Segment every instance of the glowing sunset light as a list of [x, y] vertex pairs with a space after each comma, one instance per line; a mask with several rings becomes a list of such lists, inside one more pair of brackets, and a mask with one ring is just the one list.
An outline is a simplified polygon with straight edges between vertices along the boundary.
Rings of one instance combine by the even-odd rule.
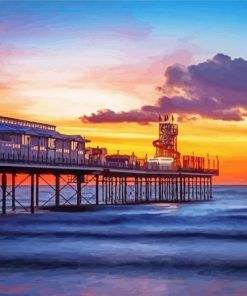
[[[25, 2], [19, 3], [2, 1], [0, 13], [0, 98], [2, 115], [56, 124], [61, 132], [72, 134], [80, 134], [92, 140], [91, 145], [107, 146], [108, 150], [112, 152], [118, 150], [143, 156], [147, 153], [151, 158], [155, 152], [151, 142], [156, 138], [158, 114], [173, 113], [179, 122], [179, 150], [184, 153], [219, 155], [221, 167], [221, 176], [215, 180], [219, 183], [234, 183], [245, 184], [247, 172], [246, 140], [247, 88], [247, 63], [245, 35], [247, 25], [245, 19], [246, 2], [235, 6], [232, 2], [202, 3], [192, 2], [175, 4], [169, 1], [141, 2], [109, 2], [105, 7], [97, 2], [50, 2], [40, 3]], [[240, 47], [236, 45], [236, 38], [242, 41]], [[226, 18], [229, 31], [225, 32]]]

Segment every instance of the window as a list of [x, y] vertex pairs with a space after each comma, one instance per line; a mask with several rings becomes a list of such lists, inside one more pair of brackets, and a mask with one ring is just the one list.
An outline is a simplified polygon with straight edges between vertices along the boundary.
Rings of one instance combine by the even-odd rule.
[[11, 141], [11, 139], [10, 135], [4, 134], [0, 134], [0, 141]]
[[49, 138], [48, 141], [48, 148], [51, 149], [55, 149], [56, 147], [56, 139], [52, 138]]
[[76, 141], [72, 141], [71, 144], [71, 150], [77, 150], [78, 148], [78, 142]]
[[30, 143], [30, 136], [28, 135], [22, 135], [22, 145], [29, 145]]
[[15, 148], [19, 149], [20, 148], [20, 144], [13, 144], [13, 148]]

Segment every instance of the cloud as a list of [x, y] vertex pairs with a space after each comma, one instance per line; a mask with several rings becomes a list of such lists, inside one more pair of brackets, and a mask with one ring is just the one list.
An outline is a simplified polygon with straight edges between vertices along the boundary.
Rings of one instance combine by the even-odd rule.
[[247, 61], [241, 58], [233, 59], [225, 54], [217, 54], [215, 57], [202, 63], [195, 65], [185, 66], [177, 64], [168, 67], [165, 72], [165, 84], [158, 88], [162, 92], [162, 96], [158, 99], [154, 105], [144, 105], [138, 110], [131, 110], [127, 112], [116, 112], [109, 110], [101, 110], [94, 114], [82, 117], [82, 122], [134, 122], [142, 124], [146, 124], [157, 120], [157, 114], [162, 113], [174, 113], [178, 114], [178, 119], [183, 121], [190, 120], [194, 120], [199, 117], [218, 120], [233, 121], [238, 121], [242, 120], [246, 117], [247, 109]]
[[89, 116], [85, 116], [81, 117], [81, 120], [85, 123], [102, 123], [106, 122], [110, 123], [127, 122], [137, 122], [144, 125], [149, 124], [149, 122], [152, 122], [157, 120], [157, 114], [153, 112], [144, 112], [141, 110], [133, 110], [126, 112], [122, 111], [117, 113], [111, 110], [107, 109], [103, 110], [99, 110], [95, 115], [94, 113]]

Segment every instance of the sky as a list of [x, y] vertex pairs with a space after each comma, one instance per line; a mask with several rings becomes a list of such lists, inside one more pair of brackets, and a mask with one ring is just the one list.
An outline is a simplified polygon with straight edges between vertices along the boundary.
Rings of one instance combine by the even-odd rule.
[[246, 17], [247, 1], [11, 1], [0, 1], [0, 99], [1, 115], [45, 122], [57, 125], [59, 131], [71, 134], [80, 134], [92, 140], [91, 146], [107, 147], [110, 152], [130, 153], [135, 152], [138, 156], [155, 155], [152, 141], [157, 138], [158, 130], [157, 120], [159, 114], [173, 113], [179, 125], [178, 147], [182, 154], [190, 154], [219, 156], [221, 173], [215, 181], [219, 184], [247, 184], [247, 41], [246, 37], [247, 25]]

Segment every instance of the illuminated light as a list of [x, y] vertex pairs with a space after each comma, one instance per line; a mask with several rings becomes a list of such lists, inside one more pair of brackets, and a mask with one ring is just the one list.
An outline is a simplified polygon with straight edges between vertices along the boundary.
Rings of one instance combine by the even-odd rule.
[[148, 158], [148, 162], [150, 163], [165, 164], [171, 165], [173, 163], [174, 159], [170, 157], [156, 157], [154, 158]]

